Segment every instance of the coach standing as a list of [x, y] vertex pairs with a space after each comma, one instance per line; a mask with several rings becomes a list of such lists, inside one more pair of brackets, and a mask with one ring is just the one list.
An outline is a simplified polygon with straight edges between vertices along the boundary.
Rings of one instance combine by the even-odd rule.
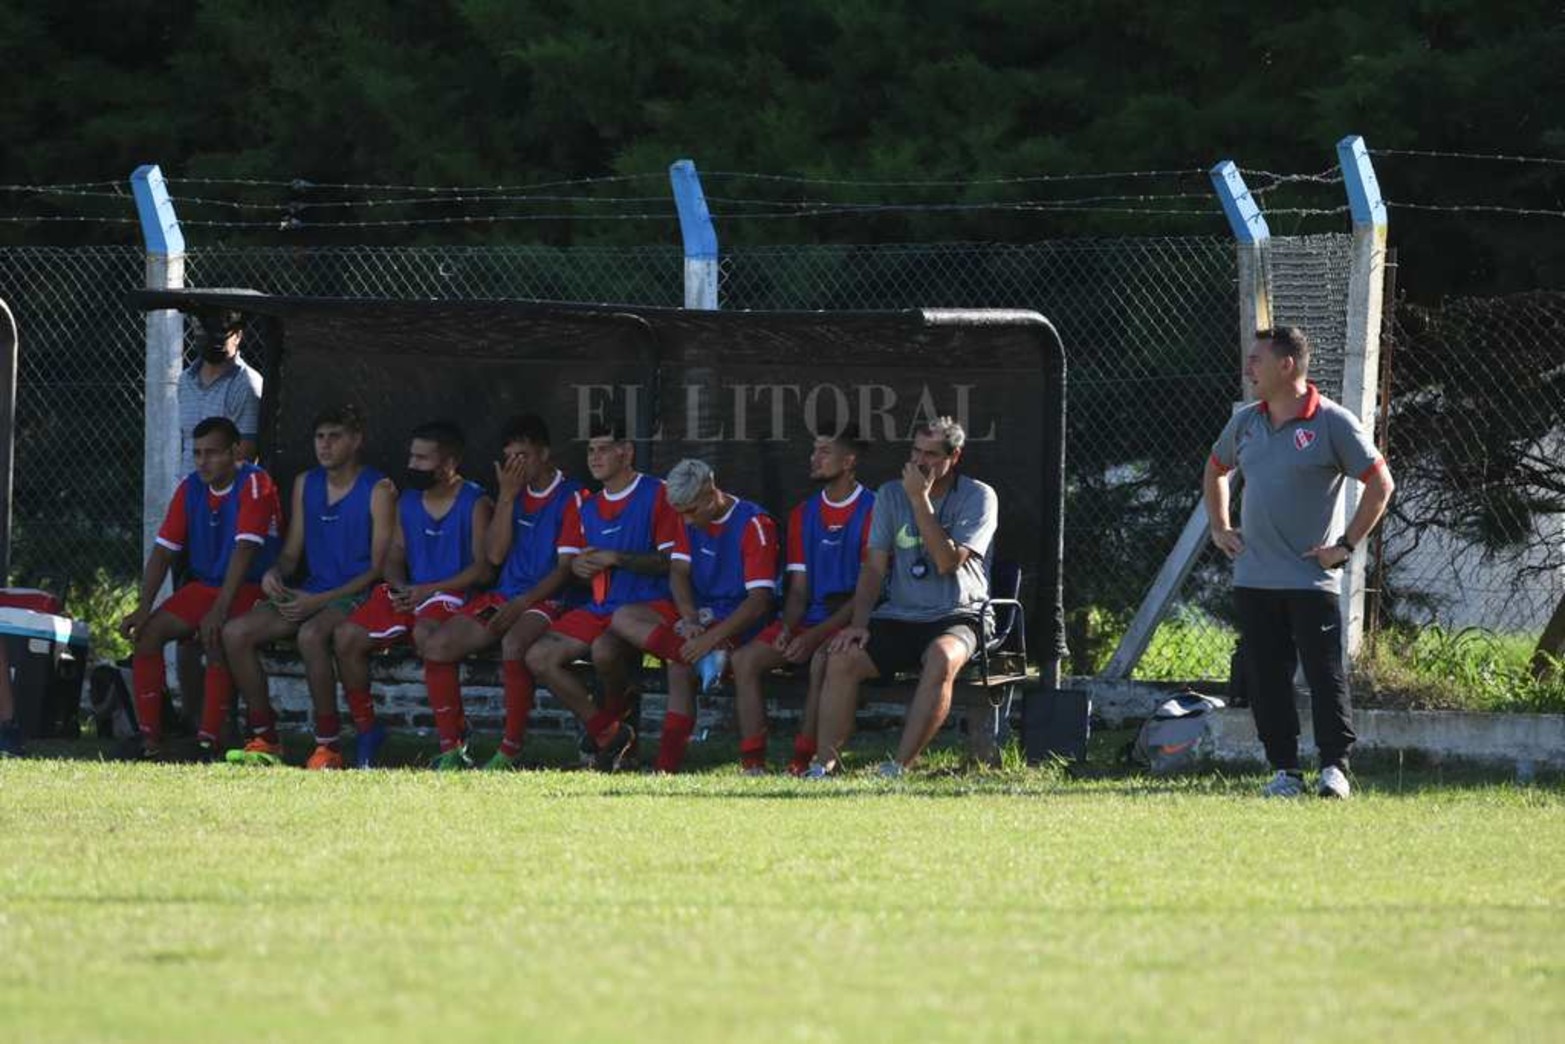
[[[1299, 721], [1293, 698], [1292, 674], [1295, 657], [1301, 663], [1312, 697], [1314, 733], [1322, 767], [1317, 790], [1321, 797], [1348, 797], [1347, 756], [1355, 737], [1344, 667], [1343, 627], [1339, 603], [1340, 571], [1381, 518], [1395, 486], [1385, 462], [1352, 412], [1323, 397], [1307, 379], [1311, 348], [1304, 332], [1292, 326], [1257, 331], [1244, 368], [1259, 400], [1235, 413], [1217, 440], [1204, 470], [1203, 491], [1213, 543], [1234, 562], [1234, 596], [1240, 634], [1250, 658], [1256, 684], [1251, 703], [1257, 730], [1275, 777], [1263, 789], [1268, 797], [1297, 797], [1305, 790], [1298, 752]], [[1334, 537], [1331, 531], [1345, 477], [1366, 485], [1346, 532]], [[1245, 477], [1240, 529], [1230, 526], [1230, 476], [1236, 469]]]

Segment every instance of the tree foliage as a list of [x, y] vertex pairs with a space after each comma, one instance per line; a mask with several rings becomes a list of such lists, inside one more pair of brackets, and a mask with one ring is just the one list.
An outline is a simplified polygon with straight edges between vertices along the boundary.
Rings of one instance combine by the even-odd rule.
[[[122, 179], [139, 162], [158, 161], [172, 177], [306, 178], [316, 182], [493, 185], [619, 174], [660, 174], [674, 157], [693, 156], [704, 169], [895, 181], [1016, 177], [1086, 171], [1204, 168], [1227, 156], [1247, 167], [1294, 172], [1330, 169], [1337, 138], [1361, 132], [1372, 146], [1565, 156], [1565, 81], [1554, 70], [1565, 36], [1557, 3], [1451, 0], [1303, 7], [1279, 4], [977, 1], [966, 5], [820, 0], [781, 5], [748, 0], [537, 0], [533, 2], [333, 0], [307, 5], [214, 0], [93, 0], [57, 6], [6, 0], [0, 47], [9, 182]], [[1403, 257], [1424, 256], [1402, 283], [1428, 298], [1455, 289], [1526, 288], [1558, 280], [1562, 251], [1551, 228], [1408, 211], [1395, 217]], [[728, 219], [726, 242], [1029, 239], [1084, 232], [1221, 231], [1219, 220], [975, 212], [775, 221]], [[1560, 208], [1561, 168], [1385, 158], [1380, 169], [1389, 196], [1409, 202], [1479, 201]], [[667, 238], [669, 225], [578, 221], [484, 226], [468, 235], [570, 243]], [[899, 201], [964, 202], [1062, 195], [1058, 186], [969, 186], [895, 190]], [[728, 198], [787, 195], [783, 185], [713, 179], [708, 192]], [[1317, 186], [1312, 196], [1274, 194], [1269, 204], [1338, 205], [1338, 192]], [[666, 186], [655, 179], [612, 187], [628, 197], [666, 197]], [[881, 194], [813, 186], [809, 195], [874, 202]], [[59, 242], [68, 227], [26, 226], [12, 235]], [[416, 232], [449, 242], [452, 228]], [[1196, 175], [1181, 190], [1207, 191]]]

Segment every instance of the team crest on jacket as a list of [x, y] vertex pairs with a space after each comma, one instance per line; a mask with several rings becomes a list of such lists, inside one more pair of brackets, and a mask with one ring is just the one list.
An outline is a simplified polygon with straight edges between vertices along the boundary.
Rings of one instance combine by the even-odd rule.
[[1294, 432], [1293, 440], [1296, 449], [1302, 451], [1308, 448], [1316, 440], [1316, 433], [1312, 430], [1300, 428]]

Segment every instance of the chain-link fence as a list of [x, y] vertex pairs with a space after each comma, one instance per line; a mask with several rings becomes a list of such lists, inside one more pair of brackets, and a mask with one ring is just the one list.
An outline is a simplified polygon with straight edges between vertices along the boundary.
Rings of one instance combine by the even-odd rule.
[[[1056, 323], [1070, 363], [1066, 571], [1074, 672], [1091, 673], [1103, 664], [1199, 499], [1199, 472], [1212, 439], [1241, 395], [1236, 251], [1228, 240], [1187, 238], [855, 247], [740, 248], [723, 256], [719, 297], [724, 308], [843, 309], [926, 307], [1016, 307], [1037, 310]], [[143, 284], [143, 256], [135, 248], [0, 250], [0, 295], [13, 306], [21, 332], [13, 579], [84, 579], [100, 569], [121, 582], [138, 574], [142, 461], [143, 319], [123, 304], [125, 293]], [[1392, 460], [1405, 491], [1414, 476], [1435, 492], [1404, 492], [1387, 543], [1386, 610], [1406, 615], [1421, 606], [1499, 627], [1531, 627], [1558, 587], [1559, 574], [1495, 545], [1483, 579], [1452, 570], [1460, 549], [1429, 566], [1430, 533], [1479, 460], [1434, 453], [1431, 440], [1451, 434], [1477, 384], [1527, 366], [1560, 369], [1559, 358], [1524, 354], [1559, 350], [1557, 303], [1485, 312], [1476, 303], [1422, 326], [1405, 320], [1393, 367]], [[187, 284], [311, 296], [552, 299], [674, 306], [682, 300], [683, 257], [676, 248], [558, 250], [538, 247], [465, 248], [206, 248], [186, 255]], [[1316, 375], [1329, 395], [1341, 389], [1350, 236], [1274, 239], [1261, 264], [1275, 319], [1308, 329], [1316, 346]], [[1222, 678], [1228, 661], [1227, 566], [1207, 550], [1137, 672], [1139, 677]], [[973, 446], [973, 471], [1006, 467], [1017, 448], [1000, 443]], [[1558, 427], [1540, 430], [1535, 456], [1558, 460]], [[1448, 588], [1472, 591], [1493, 588], [1490, 602], [1458, 601]], [[245, 351], [265, 372], [265, 345], [251, 341]], [[1522, 600], [1509, 596], [1524, 577], [1539, 588]], [[1450, 536], [1458, 550], [1474, 531], [1464, 522]], [[1461, 374], [1467, 388], [1455, 399], [1450, 374]], [[1489, 330], [1507, 330], [1509, 349], [1489, 338]]]
[[91, 584], [99, 570], [114, 580], [135, 576], [140, 567], [143, 437], [144, 315], [126, 306], [125, 294], [144, 283], [145, 254], [135, 247], [0, 249], [0, 295], [15, 313], [20, 339], [15, 422], [12, 581], [49, 583], [54, 589]]
[[1565, 595], [1565, 292], [1537, 292], [1486, 299], [1452, 299], [1433, 309], [1404, 302], [1397, 305], [1383, 353], [1383, 380], [1390, 404], [1384, 433], [1398, 488], [1384, 531], [1377, 581], [1380, 620], [1458, 629], [1477, 626], [1504, 633], [1536, 636]]

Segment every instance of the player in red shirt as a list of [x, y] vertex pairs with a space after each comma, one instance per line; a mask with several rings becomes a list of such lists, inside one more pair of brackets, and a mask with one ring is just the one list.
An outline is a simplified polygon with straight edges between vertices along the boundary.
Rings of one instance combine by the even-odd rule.
[[[613, 771], [635, 748], [635, 728], [623, 720], [628, 706], [629, 671], [626, 660], [633, 648], [609, 630], [613, 616], [620, 605], [669, 598], [669, 555], [689, 552], [684, 524], [668, 503], [662, 481], [634, 470], [634, 446], [620, 425], [598, 424], [589, 433], [587, 457], [589, 471], [603, 486], [578, 506], [568, 504], [557, 550], [576, 578], [591, 585], [591, 597], [585, 606], [562, 615], [527, 651], [526, 665], [586, 726], [585, 745], [595, 752], [595, 767]], [[570, 662], [590, 654], [603, 698], [601, 710], [569, 667]]]
[[818, 493], [794, 507], [789, 518], [786, 559], [787, 589], [781, 617], [735, 653], [732, 660], [743, 767], [751, 773], [765, 772], [766, 727], [763, 676], [786, 664], [808, 664], [809, 673], [806, 702], [788, 771], [803, 776], [815, 753], [816, 719], [827, 657], [825, 643], [851, 620], [852, 595], [867, 548], [875, 493], [859, 484], [856, 472], [869, 447], [852, 424], [837, 435], [816, 437], [810, 460], [810, 477], [823, 485]]
[[[193, 448], [196, 470], [186, 477], [175, 492], [147, 563], [137, 609], [123, 619], [120, 632], [134, 640], [133, 685], [140, 732], [122, 753], [135, 757], [160, 757], [162, 696], [164, 685], [163, 645], [198, 633], [207, 655], [205, 698], [199, 740], [209, 753], [216, 741], [233, 687], [224, 659], [221, 636], [226, 621], [249, 610], [261, 597], [260, 580], [277, 556], [281, 541], [281, 511], [276, 488], [267, 473], [241, 459], [238, 427], [226, 417], [207, 417], [193, 429]], [[281, 753], [270, 705], [249, 706], [252, 741]], [[185, 554], [192, 579], [152, 609], [177, 553]]]
[[[750, 639], [772, 614], [776, 587], [779, 545], [776, 523], [757, 505], [717, 488], [712, 468], [703, 461], [688, 458], [670, 470], [666, 486], [669, 503], [686, 523], [689, 549], [671, 554], [670, 581], [672, 598], [621, 606], [614, 614], [612, 630], [626, 640], [664, 660], [668, 674], [668, 701], [656, 767], [659, 772], [672, 773], [679, 771], [695, 724], [695, 687], [692, 667], [711, 653], [723, 654]], [[745, 732], [740, 750], [748, 758], [756, 736]], [[764, 767], [764, 726], [758, 731]]]

